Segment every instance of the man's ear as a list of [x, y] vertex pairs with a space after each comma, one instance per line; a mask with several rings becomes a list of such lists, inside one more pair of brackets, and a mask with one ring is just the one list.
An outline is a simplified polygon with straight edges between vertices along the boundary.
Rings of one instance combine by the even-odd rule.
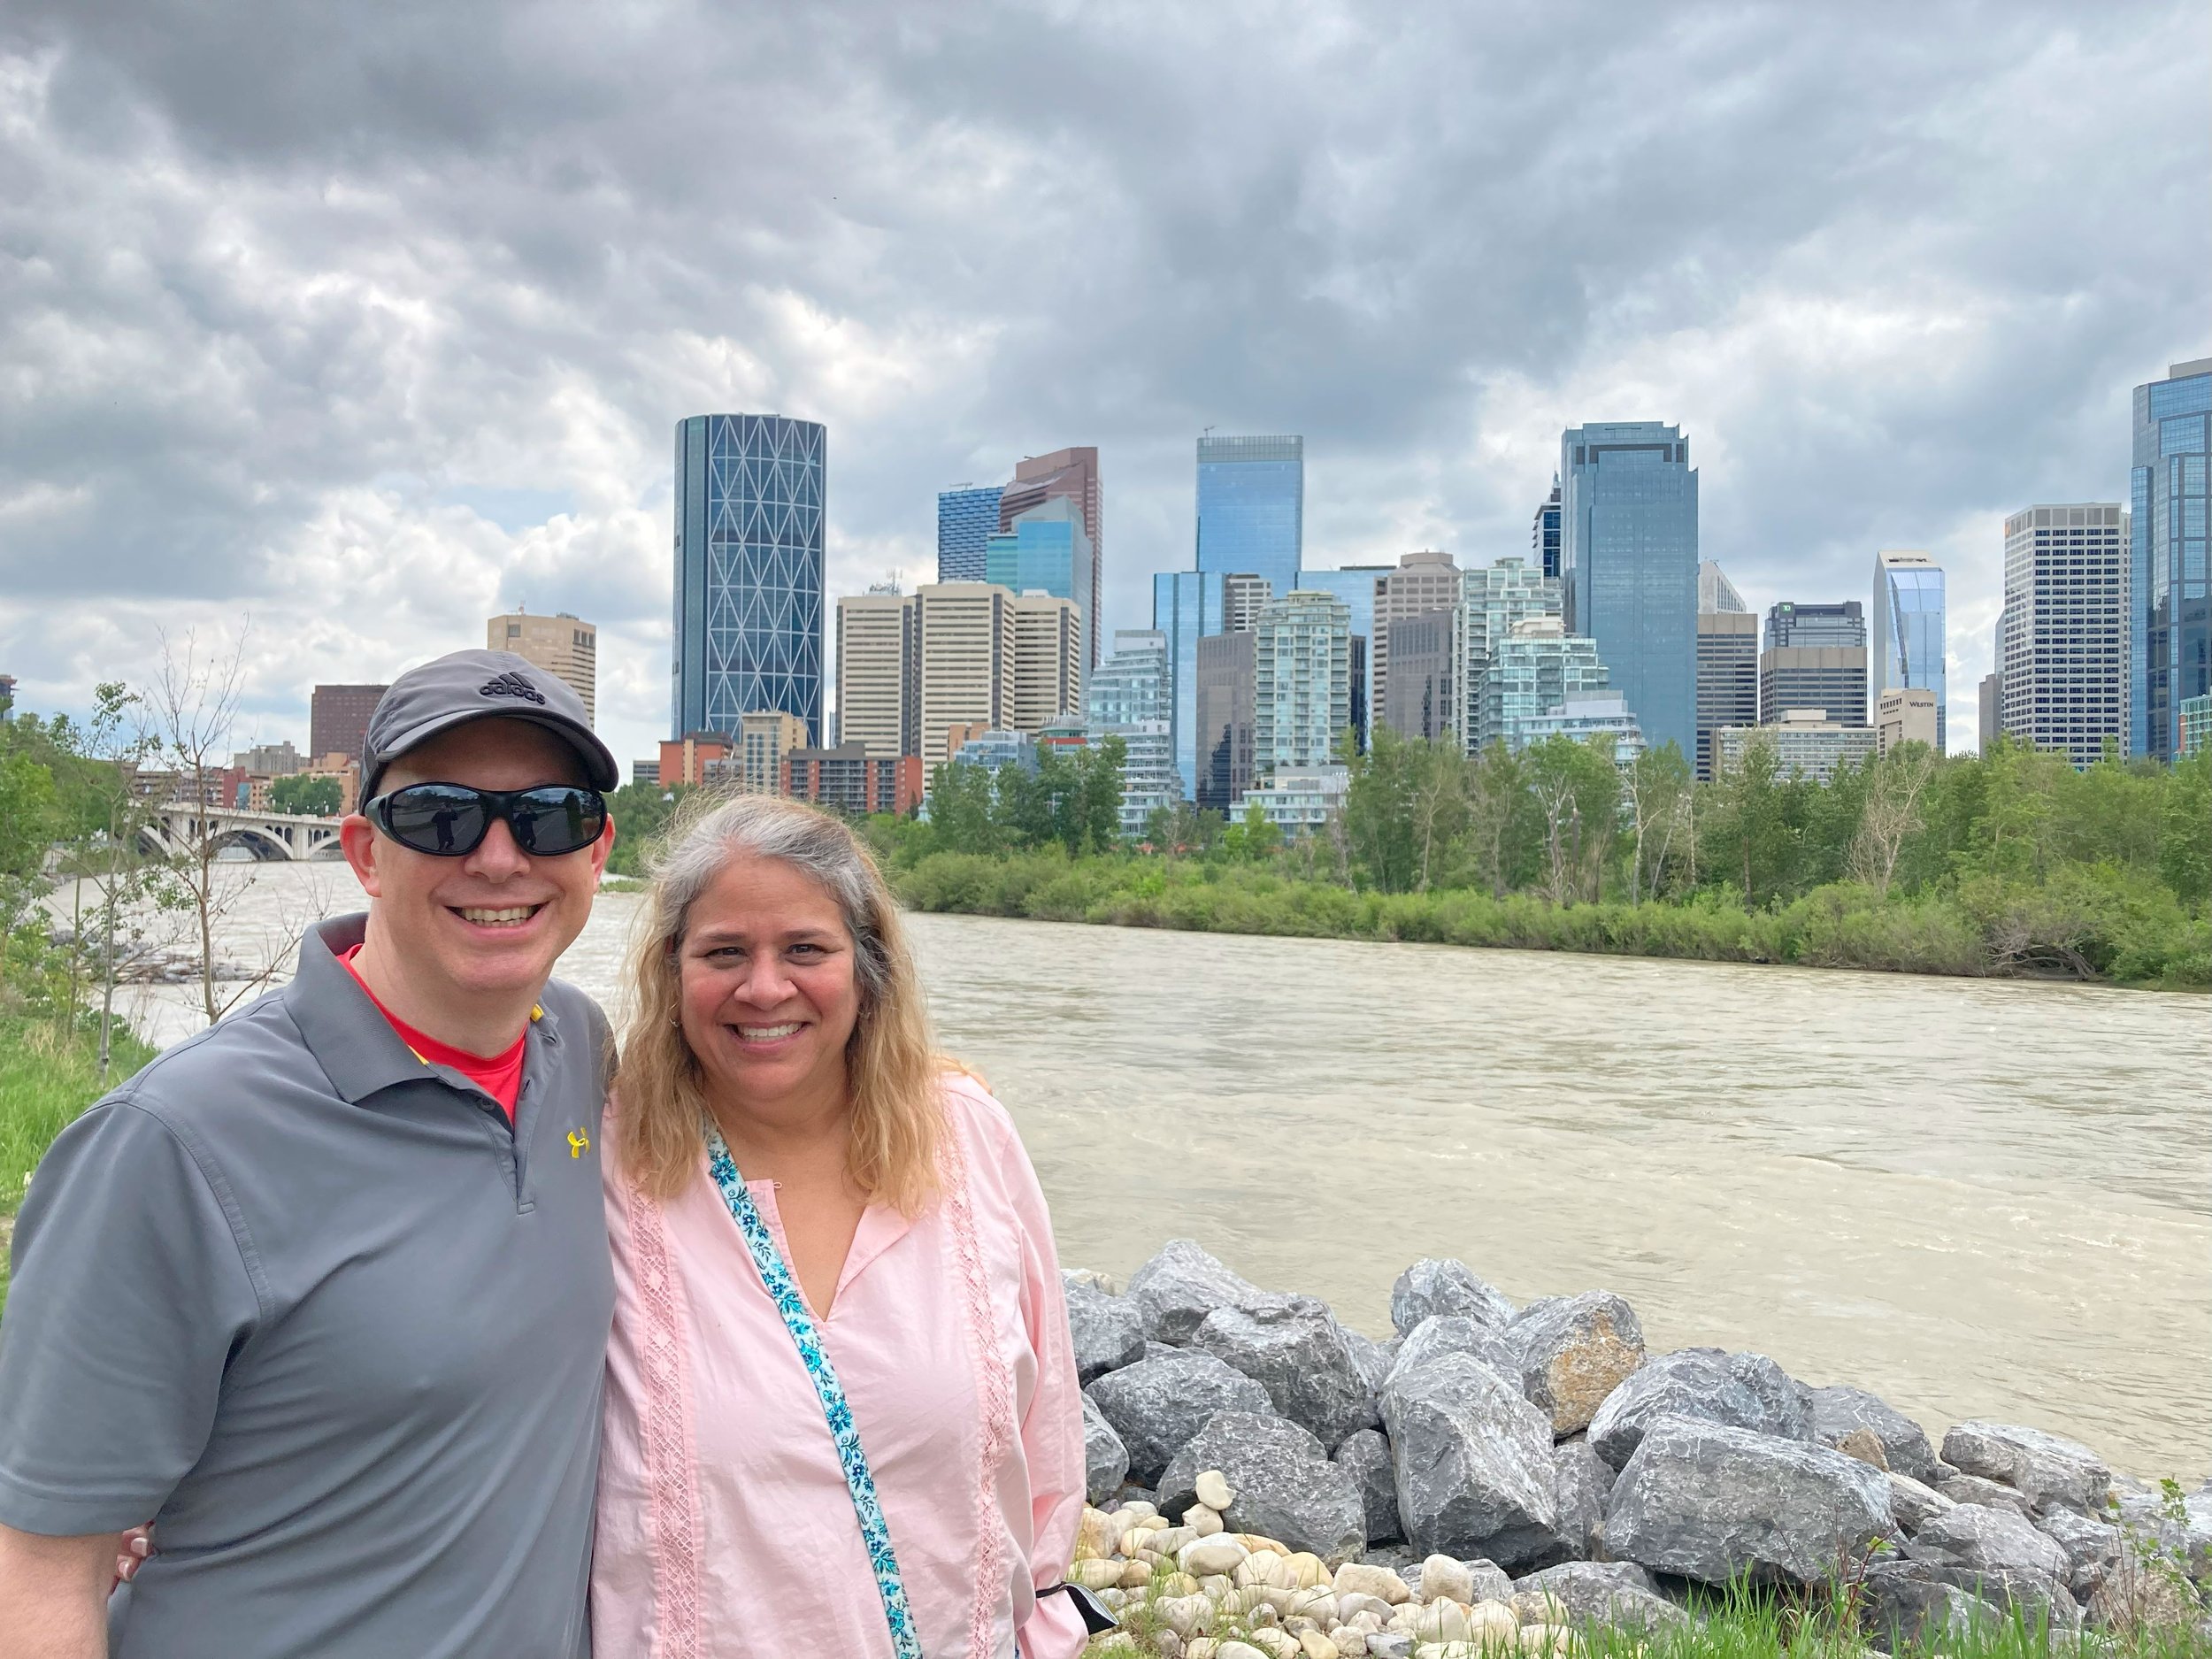
[[357, 812], [347, 817], [341, 824], [340, 843], [346, 860], [366, 894], [373, 898], [380, 897], [380, 880], [376, 867], [377, 839], [373, 826], [367, 818]]
[[610, 812], [601, 836], [589, 850], [595, 879], [603, 876], [606, 865], [615, 842], [617, 831], [613, 817]]

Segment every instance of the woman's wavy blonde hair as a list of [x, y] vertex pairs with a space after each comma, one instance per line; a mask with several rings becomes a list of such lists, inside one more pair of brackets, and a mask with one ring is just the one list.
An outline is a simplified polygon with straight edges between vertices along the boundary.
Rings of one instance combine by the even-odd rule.
[[937, 1056], [923, 995], [895, 901], [872, 856], [846, 824], [822, 810], [783, 798], [747, 795], [687, 803], [647, 860], [652, 885], [633, 952], [634, 1002], [617, 1069], [618, 1141], [626, 1172], [656, 1197], [673, 1197], [699, 1171], [707, 1112], [704, 1072], [680, 1028], [680, 952], [693, 904], [732, 861], [746, 856], [775, 860], [810, 876], [838, 903], [854, 945], [860, 1010], [846, 1055], [852, 1107], [849, 1169], [864, 1193], [912, 1217], [935, 1195], [945, 1127]]

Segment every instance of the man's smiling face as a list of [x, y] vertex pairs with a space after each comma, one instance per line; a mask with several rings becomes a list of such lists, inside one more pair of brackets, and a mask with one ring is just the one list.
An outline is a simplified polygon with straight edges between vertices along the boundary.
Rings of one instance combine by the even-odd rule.
[[[506, 824], [495, 821], [476, 849], [460, 858], [425, 854], [403, 846], [357, 815], [346, 824], [346, 850], [365, 888], [376, 902], [377, 925], [392, 949], [392, 967], [425, 991], [439, 987], [468, 998], [537, 991], [586, 923], [611, 842], [611, 834], [579, 852], [552, 856], [532, 856], [519, 849]], [[587, 782], [580, 757], [562, 739], [530, 722], [489, 717], [457, 726], [393, 759], [376, 784], [380, 795], [413, 783], [446, 782], [501, 791]]]

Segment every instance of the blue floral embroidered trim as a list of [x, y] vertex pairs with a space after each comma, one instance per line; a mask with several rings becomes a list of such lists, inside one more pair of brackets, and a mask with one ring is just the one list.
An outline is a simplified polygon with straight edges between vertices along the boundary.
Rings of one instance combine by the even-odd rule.
[[706, 1128], [710, 1174], [739, 1229], [801, 1356], [825, 1412], [878, 1586], [895, 1655], [900, 1659], [923, 1659], [887, 1526], [850, 1408], [803, 1296], [766, 1225], [755, 1206], [718, 1128], [710, 1123]]

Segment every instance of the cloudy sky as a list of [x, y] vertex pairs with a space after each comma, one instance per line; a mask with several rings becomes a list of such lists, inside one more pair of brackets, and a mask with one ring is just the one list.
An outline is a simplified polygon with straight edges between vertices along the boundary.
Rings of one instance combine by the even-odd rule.
[[2124, 497], [2131, 387], [2211, 349], [2212, 13], [2200, 3], [1624, 4], [146, 4], [12, 0], [0, 17], [0, 663], [35, 709], [81, 707], [96, 680], [143, 673], [160, 629], [249, 637], [248, 738], [304, 740], [309, 686], [377, 679], [480, 635], [485, 616], [518, 602], [601, 624], [601, 722], [621, 756], [646, 755], [666, 725], [672, 423], [689, 412], [776, 411], [829, 426], [831, 594], [932, 572], [934, 492], [1064, 443], [1097, 443], [1106, 483], [1107, 628], [1148, 623], [1149, 572], [1190, 563], [1194, 438], [1202, 427], [1306, 434], [1309, 565], [1371, 562], [1437, 545], [1469, 564], [1523, 551], [1565, 425], [1589, 419], [1680, 421], [1701, 470], [1703, 542], [1754, 603], [1868, 596], [1876, 549], [1932, 549], [1952, 572], [1951, 731], [1970, 737], [1996, 606], [2002, 515], [2027, 503]]

